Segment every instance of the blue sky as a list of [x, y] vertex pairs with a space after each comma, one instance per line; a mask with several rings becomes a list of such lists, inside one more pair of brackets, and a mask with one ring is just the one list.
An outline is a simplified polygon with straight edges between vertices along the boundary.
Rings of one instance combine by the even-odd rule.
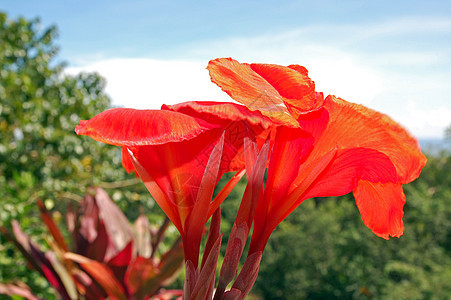
[[389, 115], [404, 125], [415, 135], [421, 137], [442, 137], [444, 128], [451, 123], [451, 1], [356, 1], [196, 1], [55, 1], [38, 1], [4, 0], [0, 8], [12, 18], [22, 15], [28, 18], [39, 16], [44, 26], [56, 24], [61, 34], [57, 42], [61, 47], [59, 59], [69, 62], [68, 74], [83, 71], [98, 71], [108, 80], [107, 90], [116, 105], [140, 108], [158, 108], [163, 103], [173, 103], [192, 100], [229, 100], [226, 94], [210, 82], [205, 68], [209, 60], [218, 57], [232, 57], [242, 62], [260, 62], [284, 64], [301, 64], [308, 68], [318, 90], [366, 105]]

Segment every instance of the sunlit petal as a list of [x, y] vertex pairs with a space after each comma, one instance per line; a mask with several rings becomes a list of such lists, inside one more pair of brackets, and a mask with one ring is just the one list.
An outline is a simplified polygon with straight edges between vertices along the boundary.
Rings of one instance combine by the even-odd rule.
[[336, 146], [341, 149], [359, 147], [374, 149], [387, 155], [394, 165], [397, 171], [399, 183], [407, 183], [412, 181], [418, 177], [422, 168], [426, 164], [426, 159], [420, 150], [418, 141], [414, 138], [403, 128], [386, 115], [382, 114], [358, 104], [350, 103], [344, 100], [332, 96], [326, 97], [325, 106], [329, 113], [329, 120], [327, 128], [319, 139], [315, 147], [321, 152]]
[[252, 69], [266, 80], [269, 84], [275, 88], [282, 98], [286, 105], [295, 109], [295, 111], [291, 111], [295, 118], [297, 118], [297, 113], [312, 110], [320, 107], [323, 103], [324, 99], [321, 94], [317, 94], [315, 90], [315, 84], [308, 76], [308, 72], [306, 68], [298, 65], [292, 65], [287, 67], [269, 64], [250, 64]]
[[401, 184], [391, 183], [384, 184], [380, 183], [373, 183], [369, 181], [361, 180], [353, 193], [363, 221], [375, 234], [383, 238], [387, 239], [391, 236], [395, 237], [399, 237], [403, 234], [404, 226], [402, 221], [403, 213], [403, 206], [406, 199]]
[[294, 126], [298, 126], [296, 120], [289, 112], [284, 103], [283, 98], [273, 86], [257, 73], [247, 64], [242, 64], [230, 58], [221, 58], [210, 61], [207, 69], [209, 70], [212, 82], [216, 84], [233, 99], [247, 106], [252, 111], [258, 110], [264, 115], [271, 118], [274, 122]]
[[349, 193], [356, 187], [359, 180], [366, 180], [372, 182], [385, 183], [397, 181], [397, 175], [395, 167], [389, 158], [384, 154], [373, 149], [361, 148], [353, 148], [345, 150], [343, 149], [338, 150], [336, 156], [328, 166], [317, 178], [308, 189], [302, 198], [306, 199], [314, 197], [340, 196]]
[[125, 146], [155, 145], [191, 139], [206, 131], [218, 127], [202, 120], [191, 117], [187, 115], [171, 111], [149, 110], [139, 110], [124, 108], [114, 108], [101, 113], [86, 121], [81, 121], [75, 130], [78, 135], [87, 135], [98, 141], [114, 145]]
[[244, 137], [250, 137], [255, 138], [260, 149], [270, 133], [275, 124], [267, 117], [262, 115], [259, 111], [251, 111], [243, 105], [227, 102], [186, 102], [174, 105], [163, 105], [161, 109], [172, 110], [200, 119], [204, 120], [211, 124], [219, 125], [225, 130], [225, 139], [224, 154], [221, 168], [223, 172], [240, 171], [244, 166]]
[[122, 164], [127, 173], [136, 172], [135, 170], [129, 153], [127, 147], [122, 147]]

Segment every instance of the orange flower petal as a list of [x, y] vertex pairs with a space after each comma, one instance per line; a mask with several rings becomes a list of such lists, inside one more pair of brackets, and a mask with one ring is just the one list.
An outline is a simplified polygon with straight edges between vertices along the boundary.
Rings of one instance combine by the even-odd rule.
[[230, 58], [219, 58], [209, 62], [207, 69], [209, 70], [212, 82], [216, 84], [233, 99], [247, 106], [252, 111], [258, 110], [264, 115], [271, 118], [275, 123], [284, 124], [297, 127], [298, 125], [294, 117], [289, 112], [284, 103], [283, 98], [273, 86], [257, 73], [247, 64], [242, 64]]
[[315, 145], [316, 152], [314, 155], [319, 156], [324, 153], [335, 147], [342, 149], [358, 147], [373, 149], [383, 153], [388, 156], [397, 170], [398, 178], [398, 182], [403, 183], [407, 183], [412, 181], [418, 177], [422, 168], [426, 162], [426, 158], [421, 152], [417, 140], [411, 136], [406, 130], [387, 116], [358, 104], [351, 103], [333, 96], [326, 97], [325, 106], [329, 114], [329, 121], [327, 127], [321, 136], [317, 138]]
[[403, 234], [404, 226], [402, 220], [403, 214], [403, 206], [406, 200], [401, 184], [391, 183], [384, 184], [380, 183], [373, 183], [362, 179], [354, 191], [354, 196], [361, 215], [362, 219], [366, 226], [370, 228], [375, 234], [387, 240], [390, 236], [399, 237]]
[[[317, 178], [308, 189], [306, 193], [302, 198], [303, 200], [314, 197], [340, 196], [349, 193], [356, 187], [359, 180], [367, 180], [373, 182], [380, 182], [384, 183], [391, 182], [396, 182], [397, 178], [396, 170], [391, 161], [386, 155], [373, 149], [363, 148], [354, 148], [350, 149], [339, 149], [335, 157], [328, 166]], [[306, 176], [302, 176], [298, 179], [302, 179]]]
[[[324, 100], [321, 94], [317, 94], [315, 91], [315, 83], [309, 78], [307, 69], [298, 65], [292, 65], [287, 67], [269, 64], [250, 64], [252, 69], [266, 80], [270, 85], [274, 87], [283, 99], [285, 103], [294, 108], [296, 112], [302, 112], [316, 109], [322, 105]], [[297, 118], [296, 113], [293, 117]]]
[[81, 121], [75, 130], [78, 135], [87, 135], [98, 141], [114, 145], [125, 146], [155, 145], [178, 141], [191, 139], [208, 130], [218, 127], [201, 120], [179, 113], [171, 111], [149, 110], [139, 110], [123, 108], [114, 108], [101, 113], [89, 120], [85, 121]]

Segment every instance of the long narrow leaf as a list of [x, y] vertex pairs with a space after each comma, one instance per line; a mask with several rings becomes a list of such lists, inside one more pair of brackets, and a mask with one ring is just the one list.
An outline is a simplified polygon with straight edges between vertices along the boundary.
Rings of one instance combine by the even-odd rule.
[[32, 261], [36, 268], [38, 270], [46, 277], [49, 282], [60, 294], [63, 299], [70, 299], [68, 294], [61, 279], [53, 267], [51, 263], [44, 254], [30, 239], [22, 230], [18, 222], [14, 220], [12, 222], [13, 231], [17, 241], [28, 254], [33, 258]]
[[99, 210], [99, 214], [104, 223], [109, 239], [113, 243], [108, 246], [105, 259], [107, 260], [114, 256], [126, 246], [133, 237], [132, 229], [129, 222], [123, 212], [117, 207], [104, 190], [100, 188], [96, 188], [95, 200]]
[[72, 277], [69, 273], [69, 272], [63, 264], [57, 258], [53, 252], [47, 252], [45, 256], [49, 261], [61, 280], [71, 300], [72, 299], [76, 299], [77, 297], [77, 291], [75, 283]]
[[[86, 194], [81, 204], [81, 210], [82, 210], [81, 214], [83, 215], [82, 221], [80, 224], [79, 234], [88, 242], [86, 243], [91, 243], [96, 239], [97, 235], [97, 228], [99, 220], [99, 209], [95, 203], [95, 199], [91, 194]], [[83, 253], [83, 245], [80, 245], [80, 248], [77, 248], [77, 253]]]
[[2, 294], [7, 295], [12, 297], [14, 296], [18, 296], [23, 297], [28, 300], [39, 300], [39, 298], [32, 294], [32, 293], [29, 287], [23, 283], [20, 283], [20, 285], [10, 284], [4, 284], [0, 283], [0, 294]]
[[149, 258], [152, 253], [152, 249], [151, 232], [150, 225], [148, 219], [144, 214], [140, 214], [140, 215], [136, 220], [133, 225], [135, 238], [134, 239], [134, 247], [136, 251], [136, 255], [143, 257]]
[[152, 259], [139, 256], [137, 256], [130, 266], [126, 273], [125, 277], [125, 281], [130, 294], [139, 299], [143, 298], [147, 294], [153, 294], [159, 289], [160, 285], [153, 283], [153, 279], [154, 279], [160, 274], [159, 270]]
[[[45, 276], [44, 272], [40, 268], [38, 263], [33, 257], [29, 251], [29, 246], [26, 250], [24, 247], [15, 237], [11, 235], [5, 227], [1, 227], [0, 230], [5, 237], [16, 246], [16, 247], [22, 254], [26, 259], [31, 266], [43, 276]], [[24, 245], [28, 246], [27, 242], [25, 242]]]
[[182, 300], [186, 300], [190, 299], [190, 296], [192, 292], [197, 281], [198, 275], [199, 275], [198, 270], [194, 265], [191, 260], [187, 260], [185, 264], [185, 277], [183, 287], [183, 293]]
[[66, 252], [70, 250], [69, 249], [61, 233], [50, 214], [42, 202], [43, 201], [38, 200], [37, 203], [40, 210], [42, 220], [43, 220], [47, 227], [50, 233], [58, 246], [61, 249]]
[[[268, 138], [257, 156], [252, 170], [252, 174], [249, 174], [249, 178], [248, 183], [245, 190], [235, 222], [238, 225], [245, 221], [249, 229], [250, 229], [257, 204], [258, 200], [260, 196], [263, 184], [263, 178], [265, 173], [266, 165], [268, 157], [270, 142]], [[248, 153], [250, 157], [254, 156], [255, 154]], [[250, 149], [251, 145], [246, 148]]]
[[79, 263], [81, 267], [97, 281], [104, 289], [108, 295], [112, 299], [116, 299], [125, 300], [126, 298], [124, 291], [121, 284], [117, 280], [114, 276], [113, 272], [104, 264], [97, 261], [92, 260], [80, 255], [73, 253], [68, 252], [64, 256], [65, 258], [73, 261]]
[[110, 243], [108, 234], [106, 230], [105, 226], [102, 220], [98, 224], [97, 231], [97, 235], [95, 239], [91, 242], [87, 242], [87, 245], [83, 248], [85, 248], [85, 252], [78, 252], [82, 255], [94, 260], [99, 261], [105, 261], [108, 244]]

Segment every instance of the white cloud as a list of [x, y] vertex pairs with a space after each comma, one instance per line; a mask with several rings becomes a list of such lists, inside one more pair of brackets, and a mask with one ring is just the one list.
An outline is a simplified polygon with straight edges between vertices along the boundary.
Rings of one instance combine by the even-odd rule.
[[[310, 76], [316, 83], [318, 91], [322, 91], [326, 94], [333, 94], [348, 100], [373, 107], [389, 115], [406, 126], [414, 135], [422, 137], [442, 137], [444, 129], [451, 123], [451, 86], [445, 82], [449, 81], [450, 69], [438, 69], [436, 65], [443, 65], [450, 62], [449, 54], [443, 49], [427, 48], [417, 49], [402, 45], [391, 49], [382, 45], [380, 49], [358, 48], [369, 39], [383, 43], [384, 37], [419, 32], [423, 34], [436, 33], [451, 33], [451, 19], [415, 19], [411, 18], [378, 24], [371, 24], [362, 29], [358, 26], [313, 26], [290, 31], [279, 34], [270, 34], [247, 38], [233, 38], [210, 41], [204, 43], [182, 47], [185, 58], [174, 60], [160, 60], [144, 58], [130, 59], [106, 59], [90, 63], [77, 68], [70, 68], [67, 72], [74, 73], [81, 71], [97, 71], [108, 79], [107, 91], [111, 96], [115, 105], [139, 108], [158, 108], [164, 103], [170, 104], [193, 100], [207, 100], [230, 101], [227, 95], [210, 81], [206, 67], [209, 59], [220, 57], [233, 57], [241, 62], [259, 62], [276, 63], [284, 65], [295, 63], [302, 64], [310, 70]], [[425, 68], [421, 72], [417, 71], [418, 66]]]
[[212, 100], [221, 101], [227, 101], [227, 95], [209, 81], [208, 71], [205, 68], [206, 64], [193, 62], [181, 61], [165, 61], [140, 58], [142, 59], [116, 59], [104, 60], [80, 67], [68, 68], [67, 73], [74, 74], [84, 71], [91, 72], [95, 71], [99, 73], [107, 79], [107, 84], [106, 91], [112, 98], [114, 106], [123, 106], [135, 108], [159, 109], [162, 104], [174, 104], [179, 102], [199, 100], [202, 101]]
[[443, 138], [443, 132], [446, 127], [451, 124], [451, 109], [446, 107], [440, 107], [440, 108], [428, 110], [427, 111], [419, 109], [408, 109], [405, 113], [393, 115], [393, 119], [394, 118], [404, 126], [409, 129], [409, 131], [417, 136], [422, 137]]
[[[136, 108], [148, 108], [159, 109], [162, 104], [173, 104], [186, 101], [231, 101], [231, 99], [214, 84], [210, 80], [206, 66], [208, 62], [168, 61], [140, 58], [142, 59], [115, 59], [103, 60], [79, 67], [68, 68], [66, 72], [70, 74], [75, 74], [83, 71], [88, 72], [98, 72], [107, 79], [106, 92], [112, 97], [114, 106], [124, 106]], [[381, 88], [381, 82], [373, 72], [358, 65], [350, 59], [343, 58], [335, 60], [312, 60], [310, 76], [316, 80], [317, 90], [322, 91], [326, 94], [335, 94], [352, 101], [368, 105]]]

